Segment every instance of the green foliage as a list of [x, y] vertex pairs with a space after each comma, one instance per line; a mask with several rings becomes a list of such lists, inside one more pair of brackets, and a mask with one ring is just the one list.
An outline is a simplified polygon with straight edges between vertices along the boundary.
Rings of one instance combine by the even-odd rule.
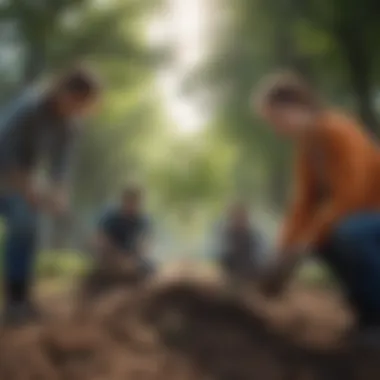
[[90, 263], [89, 259], [86, 259], [80, 252], [70, 251], [66, 252], [52, 251], [43, 252], [38, 256], [37, 273], [38, 278], [43, 280], [56, 279], [62, 278], [67, 279], [74, 278], [83, 275], [88, 270]]
[[[221, 144], [217, 144], [216, 140], [209, 141], [206, 136], [202, 135], [200, 140], [196, 140], [191, 142], [182, 142], [178, 141], [167, 150], [168, 154], [162, 160], [157, 162], [152, 171], [152, 180], [157, 190], [161, 195], [161, 201], [164, 206], [173, 209], [180, 208], [190, 209], [203, 206], [205, 204], [212, 205], [214, 201], [221, 202], [231, 190], [228, 177], [229, 171], [233, 157], [233, 153], [229, 147]], [[173, 157], [178, 157], [178, 159], [173, 160]]]
[[[374, 100], [379, 80], [377, 38], [379, 30], [378, 18], [380, 11], [378, 0], [333, 0], [329, 2], [313, 0], [252, 0], [216, 1], [210, 23], [216, 20], [204, 62], [190, 73], [184, 84], [184, 91], [199, 97], [211, 116], [207, 129], [196, 138], [176, 139], [161, 103], [162, 93], [154, 88], [155, 67], [162, 57], [162, 51], [155, 51], [148, 46], [145, 33], [151, 13], [161, 1], [155, 0], [71, 0], [30, 1], [15, 0], [0, 2], [0, 45], [3, 54], [0, 60], [0, 100], [6, 100], [26, 84], [82, 59], [88, 61], [100, 73], [106, 84], [104, 98], [96, 119], [90, 121], [82, 139], [75, 179], [75, 212], [91, 215], [118, 192], [130, 178], [139, 177], [154, 195], [154, 206], [163, 216], [173, 211], [185, 216], [198, 208], [213, 217], [233, 193], [237, 194], [254, 203], [261, 203], [281, 211], [286, 198], [291, 158], [289, 146], [276, 138], [270, 129], [255, 117], [250, 99], [261, 77], [279, 67], [291, 67], [307, 75], [334, 103], [357, 108], [366, 124], [376, 130], [377, 114]], [[43, 273], [59, 273], [54, 259], [63, 260], [60, 255], [44, 253], [40, 269]]]
[[300, 268], [299, 272], [297, 274], [297, 280], [306, 285], [326, 287], [336, 287], [337, 285], [336, 280], [326, 268], [322, 265], [313, 263], [313, 264], [304, 265], [304, 266]]
[[[268, 205], [283, 206], [289, 177], [289, 152], [284, 143], [277, 141], [272, 135], [253, 115], [250, 99], [258, 81], [261, 77], [279, 68], [289, 68], [303, 73], [334, 103], [356, 108], [365, 124], [376, 132], [377, 118], [373, 95], [377, 87], [378, 70], [376, 70], [379, 55], [374, 43], [379, 27], [377, 21], [380, 10], [378, 3], [373, 0], [363, 2], [339, 0], [329, 2], [289, 0], [261, 0], [228, 2], [221, 0], [217, 2], [224, 13], [216, 27], [218, 33], [205, 60], [190, 76], [184, 85], [186, 92], [204, 95], [211, 109], [213, 118], [210, 124], [216, 134], [233, 143], [239, 152], [239, 157], [231, 175], [236, 186], [240, 192], [254, 194], [259, 198], [264, 191]], [[259, 180], [249, 180], [252, 172], [257, 173]], [[239, 176], [233, 176], [238, 171]]]
[[[32, 2], [16, 1], [2, 3], [0, 7], [0, 25], [9, 26], [15, 33], [11, 35], [13, 46], [18, 46], [20, 50], [13, 60], [22, 62], [21, 68], [17, 75], [18, 81], [12, 85], [15, 91], [25, 84], [83, 59], [96, 68], [107, 85], [101, 111], [96, 120], [92, 120], [84, 134], [80, 151], [79, 163], [76, 173], [76, 203], [85, 208], [92, 207], [107, 199], [121, 187], [130, 173], [138, 166], [143, 166], [141, 152], [136, 152], [135, 145], [141, 144], [143, 137], [152, 132], [153, 126], [158, 118], [154, 98], [147, 96], [152, 86], [152, 70], [157, 60], [157, 52], [148, 49], [144, 30], [147, 17], [159, 2], [155, 0], [124, 0], [102, 1], [76, 0], [59, 0], [51, 2], [44, 2], [38, 5]], [[7, 65], [7, 77], [13, 67]]]

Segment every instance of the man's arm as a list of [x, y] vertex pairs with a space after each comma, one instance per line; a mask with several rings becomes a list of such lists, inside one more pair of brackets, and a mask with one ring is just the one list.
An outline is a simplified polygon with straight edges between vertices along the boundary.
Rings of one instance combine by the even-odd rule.
[[[304, 254], [302, 247], [305, 238], [315, 217], [316, 207], [314, 199], [316, 188], [316, 184], [312, 174], [308, 165], [307, 154], [304, 150], [305, 148], [301, 146], [296, 163], [294, 200], [291, 208], [283, 224], [279, 243], [275, 255], [276, 255], [274, 265], [270, 265], [265, 272], [261, 282], [262, 290], [269, 295], [279, 293], [292, 276], [298, 266], [300, 254]], [[300, 253], [300, 246], [302, 251]]]
[[149, 219], [145, 217], [142, 221], [141, 229], [141, 233], [137, 242], [137, 251], [141, 254], [145, 256], [149, 255], [151, 251], [152, 246], [153, 230], [152, 224], [150, 220]]
[[322, 138], [329, 160], [328, 165], [330, 165], [331, 181], [330, 195], [327, 202], [318, 209], [308, 227], [308, 231], [304, 237], [305, 244], [316, 245], [323, 242], [327, 234], [338, 220], [352, 211], [354, 211], [362, 204], [370, 174], [367, 169], [368, 156], [371, 152], [371, 147], [367, 137], [353, 125], [343, 120], [339, 120], [326, 126], [322, 131]]
[[113, 252], [121, 250], [113, 240], [112, 237], [114, 219], [114, 215], [113, 211], [107, 211], [100, 219], [97, 224], [96, 232], [92, 242], [92, 246], [94, 250], [98, 253], [103, 252]]
[[95, 252], [97, 257], [99, 258], [102, 256], [111, 254], [111, 255], [115, 252], [119, 252], [120, 250], [112, 241], [109, 237], [109, 236], [103, 229], [99, 228], [96, 233], [93, 239], [92, 243], [92, 247]]
[[[367, 169], [368, 155], [372, 150], [368, 138], [364, 135], [353, 125], [342, 119], [336, 119], [320, 128], [319, 132], [318, 141], [321, 146], [327, 163], [326, 174], [330, 182], [328, 200], [323, 204], [315, 209], [310, 207], [310, 201], [303, 203], [307, 199], [311, 199], [313, 184], [310, 180], [301, 182], [299, 189], [304, 196], [299, 197], [299, 203], [293, 210], [290, 219], [290, 223], [287, 228], [280, 253], [286, 253], [287, 248], [292, 255], [282, 255], [277, 265], [263, 278], [263, 291], [275, 294], [282, 290], [284, 286], [292, 276], [300, 258], [306, 253], [303, 247], [311, 246], [312, 247], [322, 243], [326, 235], [340, 218], [361, 205], [370, 174]], [[304, 180], [308, 174], [304, 172]], [[309, 197], [304, 198], [305, 194], [309, 194]]]
[[112, 212], [108, 212], [104, 217], [102, 217], [98, 225], [97, 231], [92, 242], [92, 248], [95, 253], [97, 262], [103, 270], [117, 271], [125, 269], [132, 269], [135, 263], [129, 254], [113, 240], [113, 225], [114, 217]]
[[269, 251], [269, 247], [268, 242], [263, 233], [255, 226], [254, 225], [251, 231], [252, 247], [253, 245], [252, 260], [254, 261], [255, 265], [262, 266], [267, 258], [268, 258]]
[[97, 231], [92, 242], [92, 249], [95, 254], [96, 262], [102, 269], [107, 270], [115, 271], [125, 268], [128, 264], [128, 257], [123, 250], [115, 244], [107, 231], [100, 227]]
[[74, 130], [70, 130], [61, 136], [61, 138], [57, 139], [53, 147], [51, 154], [50, 176], [53, 183], [59, 186], [65, 186], [69, 184], [72, 178], [73, 165], [77, 146], [78, 133]]
[[304, 153], [301, 151], [296, 159], [295, 174], [295, 185], [293, 199], [291, 206], [282, 224], [282, 225], [278, 247], [280, 251], [286, 251], [293, 248], [298, 243], [305, 232], [314, 212], [313, 207], [313, 180], [305, 158]]
[[49, 200], [54, 212], [63, 213], [67, 211], [73, 178], [72, 178], [74, 162], [76, 156], [79, 136], [77, 130], [72, 129], [66, 132], [61, 138], [57, 138], [52, 147], [50, 159], [50, 178], [51, 182], [49, 192]]
[[35, 193], [33, 178], [33, 170], [36, 164], [37, 154], [36, 134], [38, 133], [37, 103], [37, 99], [30, 94], [26, 94], [15, 101], [9, 108], [4, 111], [0, 125], [1, 157], [1, 163], [6, 171], [4, 180], [13, 188], [25, 195], [26, 198], [33, 202]]

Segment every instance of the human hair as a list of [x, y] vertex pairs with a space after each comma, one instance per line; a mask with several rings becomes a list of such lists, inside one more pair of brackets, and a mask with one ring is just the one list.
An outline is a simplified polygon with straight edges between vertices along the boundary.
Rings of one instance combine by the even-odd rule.
[[293, 73], [279, 73], [265, 78], [258, 91], [256, 94], [255, 104], [258, 109], [289, 106], [295, 106], [306, 107], [312, 109], [318, 109], [322, 106], [316, 92], [303, 78]]
[[122, 196], [123, 200], [138, 200], [142, 198], [143, 193], [141, 188], [137, 186], [133, 185], [131, 185], [126, 187], [125, 187], [122, 192]]
[[99, 79], [94, 73], [87, 69], [82, 67], [76, 67], [66, 72], [59, 77], [56, 83], [55, 88], [55, 93], [60, 93], [64, 92], [82, 99], [86, 99], [94, 97], [101, 92], [101, 84]]

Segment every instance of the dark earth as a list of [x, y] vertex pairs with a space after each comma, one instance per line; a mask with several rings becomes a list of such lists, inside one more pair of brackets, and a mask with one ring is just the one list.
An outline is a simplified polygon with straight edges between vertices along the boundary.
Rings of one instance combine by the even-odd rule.
[[189, 275], [180, 279], [168, 276], [152, 280], [149, 284], [136, 285], [123, 283], [94, 299], [84, 298], [82, 292], [75, 297], [58, 297], [41, 303], [51, 317], [42, 324], [1, 330], [0, 349], [0, 380], [6, 380], [245, 380], [327, 380], [331, 379], [380, 380], [380, 347], [360, 344], [350, 336], [352, 318], [336, 292], [292, 287], [278, 300], [267, 300], [252, 288], [230, 292], [220, 278], [202, 278]]

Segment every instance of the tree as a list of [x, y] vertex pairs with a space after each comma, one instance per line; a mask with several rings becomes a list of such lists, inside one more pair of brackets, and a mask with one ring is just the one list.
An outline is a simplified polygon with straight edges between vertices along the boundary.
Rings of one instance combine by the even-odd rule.
[[98, 2], [86, 0], [65, 0], [43, 1], [16, 0], [0, 3], [0, 26], [8, 33], [0, 36], [0, 44], [7, 47], [13, 54], [1, 68], [5, 78], [12, 78], [4, 95], [4, 100], [9, 101], [9, 97], [35, 81], [41, 79], [78, 61], [86, 61], [98, 71], [106, 84], [106, 91], [100, 114], [85, 130], [79, 151], [79, 162], [75, 177], [75, 196], [76, 212], [81, 220], [81, 213], [84, 218], [119, 189], [131, 170], [142, 164], [141, 153], [134, 147], [143, 137], [155, 130], [158, 114], [155, 98], [146, 95], [151, 92], [153, 74], [152, 70], [157, 60], [157, 52], [150, 50], [145, 40], [143, 23], [156, 0], [116, 0], [105, 2]]
[[326, 46], [325, 54], [326, 58], [334, 56], [335, 64], [329, 66], [329, 73], [341, 77], [343, 72], [344, 79], [348, 85], [347, 89], [353, 96], [357, 105], [358, 112], [364, 123], [375, 133], [379, 133], [379, 124], [374, 103], [374, 90], [376, 86], [376, 66], [379, 56], [375, 47], [374, 38], [379, 31], [378, 18], [380, 11], [378, 3], [372, 0], [365, 0], [364, 2], [336, 0], [329, 3], [318, 3], [312, 0], [305, 1], [295, 1], [301, 15], [313, 29], [319, 33], [327, 36], [332, 42]]
[[[358, 109], [360, 117], [373, 132], [378, 132], [377, 114], [374, 102], [374, 93], [377, 88], [377, 68], [378, 55], [375, 43], [378, 27], [379, 4], [373, 0], [365, 0], [365, 4], [354, 1], [335, 0], [323, 3], [312, 0], [251, 1], [237, 0], [230, 4], [220, 0], [215, 7], [216, 14], [220, 8], [224, 12], [212, 45], [212, 51], [200, 67], [196, 68], [185, 87], [187, 91], [193, 91], [204, 98], [211, 112], [213, 128], [228, 141], [238, 147], [240, 159], [236, 163], [239, 175], [235, 182], [237, 187], [248, 192], [259, 194], [264, 188], [270, 205], [280, 209], [284, 203], [289, 175], [289, 158], [288, 147], [283, 143], [278, 143], [255, 118], [248, 104], [255, 85], [262, 76], [280, 68], [288, 68], [300, 72], [335, 103]], [[246, 180], [250, 175], [248, 168], [261, 174], [261, 181]], [[259, 181], [267, 184], [259, 187]]]

